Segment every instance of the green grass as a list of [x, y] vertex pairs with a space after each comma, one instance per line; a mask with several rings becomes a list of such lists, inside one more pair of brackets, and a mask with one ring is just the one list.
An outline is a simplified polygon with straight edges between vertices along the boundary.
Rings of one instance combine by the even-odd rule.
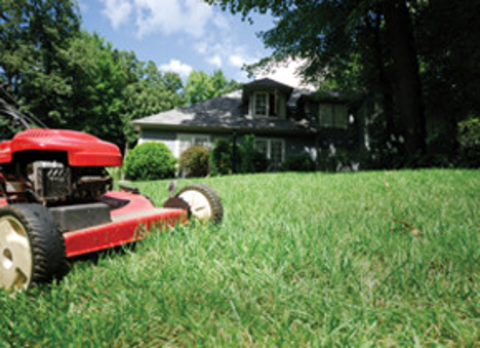
[[[0, 294], [0, 345], [76, 346], [187, 345], [252, 346], [291, 345], [447, 345], [476, 346], [479, 340], [479, 221], [480, 173], [476, 171], [444, 170], [369, 172], [354, 174], [275, 174], [236, 176], [197, 180], [215, 188], [223, 200], [226, 214], [222, 225], [206, 227], [194, 224], [150, 238], [123, 252], [101, 254], [99, 259], [76, 262], [63, 282], [11, 297]], [[135, 184], [160, 204], [166, 197], [167, 181]], [[179, 181], [181, 186], [193, 181]]]

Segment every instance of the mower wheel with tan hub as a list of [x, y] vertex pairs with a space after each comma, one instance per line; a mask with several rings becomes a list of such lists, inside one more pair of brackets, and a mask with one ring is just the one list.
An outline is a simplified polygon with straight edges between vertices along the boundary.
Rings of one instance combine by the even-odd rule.
[[37, 284], [51, 281], [64, 275], [67, 269], [64, 240], [57, 228], [54, 218], [46, 208], [39, 204], [16, 204], [0, 207], [0, 287], [12, 291], [28, 288]]
[[192, 184], [184, 187], [173, 197], [166, 201], [164, 207], [179, 208], [186, 209], [190, 215], [201, 221], [216, 223], [220, 223], [223, 217], [223, 207], [220, 199], [216, 192], [211, 188], [203, 184]]

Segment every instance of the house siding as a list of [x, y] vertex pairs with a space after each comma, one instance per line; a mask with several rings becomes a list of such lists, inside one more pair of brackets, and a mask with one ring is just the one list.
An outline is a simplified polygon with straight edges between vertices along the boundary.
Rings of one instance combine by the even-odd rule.
[[176, 146], [176, 141], [177, 137], [176, 133], [172, 132], [156, 130], [141, 130], [138, 142], [139, 145], [146, 142], [159, 141], [163, 142], [171, 151], [175, 156]]

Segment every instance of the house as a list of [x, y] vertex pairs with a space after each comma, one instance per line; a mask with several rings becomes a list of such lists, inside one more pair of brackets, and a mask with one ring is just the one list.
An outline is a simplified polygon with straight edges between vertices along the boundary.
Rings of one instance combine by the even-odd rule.
[[[362, 134], [357, 134], [358, 124], [351, 112], [351, 104], [349, 100], [333, 93], [314, 93], [296, 89], [268, 78], [263, 78], [244, 85], [242, 89], [193, 105], [164, 112], [134, 121], [134, 124], [140, 132], [139, 143], [151, 141], [163, 141], [177, 158], [190, 145], [198, 144], [211, 147], [218, 138], [234, 139], [247, 134], [254, 134], [257, 149], [266, 155], [275, 167], [289, 156], [294, 154], [307, 153], [315, 160], [319, 149], [325, 149], [361, 146]], [[352, 135], [355, 139], [352, 143]]]

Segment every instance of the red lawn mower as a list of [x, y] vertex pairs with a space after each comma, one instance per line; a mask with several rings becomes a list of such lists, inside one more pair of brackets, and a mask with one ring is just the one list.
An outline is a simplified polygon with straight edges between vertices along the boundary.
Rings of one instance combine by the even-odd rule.
[[26, 130], [19, 132], [9, 141], [0, 141], [0, 289], [14, 291], [58, 279], [67, 273], [67, 259], [133, 242], [146, 237], [152, 228], [161, 231], [168, 230], [178, 224], [186, 224], [190, 217], [214, 223], [220, 222], [223, 216], [222, 204], [216, 192], [204, 184], [195, 184], [184, 187], [175, 195], [175, 184], [170, 187], [170, 197], [165, 203], [163, 208], [156, 208], [150, 199], [134, 188], [121, 186], [118, 191], [112, 191], [113, 181], [105, 168], [122, 166], [122, 156], [117, 146], [81, 132], [30, 127], [36, 120], [21, 114], [0, 99], [4, 115], [11, 116], [12, 120]]

